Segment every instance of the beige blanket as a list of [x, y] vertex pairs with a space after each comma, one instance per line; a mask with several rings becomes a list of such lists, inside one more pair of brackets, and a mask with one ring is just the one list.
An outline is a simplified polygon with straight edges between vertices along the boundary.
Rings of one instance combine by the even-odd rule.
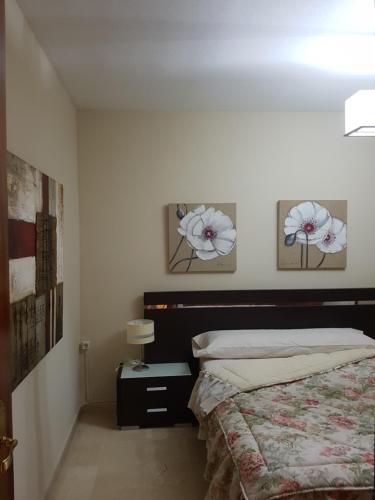
[[357, 349], [333, 352], [294, 356], [289, 358], [217, 360], [209, 360], [204, 363], [204, 369], [201, 373], [192, 393], [189, 406], [198, 417], [207, 415], [219, 404], [226, 399], [240, 392], [244, 392], [260, 388], [305, 378], [315, 374], [327, 372], [350, 363], [375, 356], [375, 348]]

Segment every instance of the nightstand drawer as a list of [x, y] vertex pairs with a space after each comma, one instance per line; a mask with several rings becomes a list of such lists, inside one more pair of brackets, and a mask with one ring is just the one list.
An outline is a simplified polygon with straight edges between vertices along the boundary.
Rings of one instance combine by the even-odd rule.
[[128, 380], [123, 385], [126, 389], [127, 394], [132, 397], [141, 397], [146, 400], [153, 398], [171, 398], [176, 401], [180, 401], [182, 399], [186, 399], [187, 392], [191, 391], [192, 385], [191, 377], [179, 377], [179, 379], [168, 377], [164, 378], [159, 378], [151, 379], [153, 378]]
[[170, 407], [166, 406], [164, 407], [156, 407], [146, 408], [141, 418], [140, 425], [142, 427], [149, 427], [166, 426], [173, 425], [175, 421], [175, 415], [173, 411]]
[[144, 395], [142, 403], [142, 407], [146, 408], [161, 407], [165, 407], [169, 406], [172, 401], [170, 394], [169, 395], [167, 391], [162, 393], [148, 392]]

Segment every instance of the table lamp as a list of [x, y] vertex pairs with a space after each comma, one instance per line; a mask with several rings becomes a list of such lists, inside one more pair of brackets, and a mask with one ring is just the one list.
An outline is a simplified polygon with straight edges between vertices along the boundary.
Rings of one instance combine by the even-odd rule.
[[138, 371], [142, 371], [150, 368], [144, 362], [144, 345], [152, 342], [155, 340], [154, 335], [154, 321], [147, 319], [135, 319], [127, 322], [126, 326], [127, 338], [127, 343], [140, 345], [140, 363], [133, 367], [133, 370]]

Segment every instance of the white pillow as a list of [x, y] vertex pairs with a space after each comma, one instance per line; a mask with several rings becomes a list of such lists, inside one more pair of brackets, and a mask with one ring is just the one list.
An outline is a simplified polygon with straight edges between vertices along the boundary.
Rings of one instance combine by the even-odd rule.
[[361, 331], [349, 328], [319, 328], [317, 329], [270, 330], [231, 330], [209, 331], [196, 336], [192, 339], [193, 355], [197, 358], [212, 358], [223, 359], [288, 357], [297, 355], [321, 352], [325, 353], [356, 348], [360, 347], [365, 348], [370, 347], [375, 348], [375, 341], [365, 335]]

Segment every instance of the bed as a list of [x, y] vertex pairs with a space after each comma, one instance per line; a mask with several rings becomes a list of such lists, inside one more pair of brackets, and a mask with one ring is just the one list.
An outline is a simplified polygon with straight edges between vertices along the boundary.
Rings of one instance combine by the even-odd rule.
[[191, 352], [191, 339], [204, 331], [260, 328], [281, 330], [315, 328], [356, 329], [373, 338], [375, 330], [375, 289], [348, 289], [343, 290], [219, 292], [198, 292], [199, 298], [192, 292], [161, 292], [145, 298], [145, 316], [154, 319], [160, 344], [146, 354], [147, 361], [169, 361], [169, 355], [182, 357], [191, 363], [197, 377], [190, 404], [200, 423], [200, 436], [207, 440], [207, 462], [206, 477], [209, 482], [206, 500], [224, 500], [288, 498], [299, 499], [373, 499], [374, 457], [375, 351], [371, 345], [350, 345], [344, 350], [331, 349], [327, 352], [295, 353], [291, 356], [256, 359], [205, 359], [198, 365]]

